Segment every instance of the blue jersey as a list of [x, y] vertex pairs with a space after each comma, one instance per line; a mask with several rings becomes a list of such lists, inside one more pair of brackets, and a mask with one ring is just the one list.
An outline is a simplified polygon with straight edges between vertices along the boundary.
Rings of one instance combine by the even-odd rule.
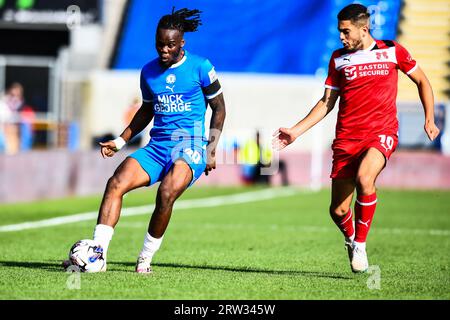
[[157, 58], [142, 67], [140, 82], [143, 101], [152, 103], [154, 111], [154, 125], [150, 132], [151, 140], [162, 141], [192, 139], [206, 141], [204, 123], [208, 100], [221, 93], [220, 85], [215, 92], [203, 93], [205, 89], [218, 79], [213, 66], [207, 59], [188, 53], [185, 49], [185, 54], [182, 60], [168, 68], [161, 67]]

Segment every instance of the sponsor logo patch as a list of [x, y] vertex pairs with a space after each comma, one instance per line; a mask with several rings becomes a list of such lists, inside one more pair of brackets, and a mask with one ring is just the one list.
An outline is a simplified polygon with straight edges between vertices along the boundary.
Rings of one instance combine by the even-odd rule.
[[210, 83], [211, 83], [215, 82], [218, 78], [216, 73], [214, 67], [208, 72], [209, 80], [210, 78]]

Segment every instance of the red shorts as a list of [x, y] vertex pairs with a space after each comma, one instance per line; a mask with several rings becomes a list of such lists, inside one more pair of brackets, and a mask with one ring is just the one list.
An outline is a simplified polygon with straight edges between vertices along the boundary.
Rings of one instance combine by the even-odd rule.
[[398, 138], [397, 134], [392, 134], [390, 135], [373, 135], [361, 140], [357, 139], [335, 139], [332, 146], [333, 154], [333, 158], [332, 171], [330, 177], [333, 179], [355, 178], [358, 170], [362, 154], [370, 148], [373, 147], [380, 151], [385, 157], [387, 161], [396, 148], [398, 143]]

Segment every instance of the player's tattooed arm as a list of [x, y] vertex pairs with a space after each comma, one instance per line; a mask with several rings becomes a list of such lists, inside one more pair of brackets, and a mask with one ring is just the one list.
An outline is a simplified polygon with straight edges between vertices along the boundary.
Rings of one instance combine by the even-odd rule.
[[220, 94], [209, 100], [208, 101], [212, 111], [210, 126], [210, 130], [207, 148], [207, 165], [205, 169], [205, 173], [207, 176], [210, 171], [216, 168], [216, 149], [220, 136], [222, 132], [225, 119], [226, 115], [226, 111], [224, 99], [222, 92]]
[[434, 118], [434, 100], [432, 88], [429, 81], [427, 77], [421, 68], [417, 66], [416, 70], [408, 75], [410, 78], [417, 86], [419, 94], [424, 110], [425, 116], [425, 120], [424, 129], [430, 140], [432, 141], [439, 135], [440, 129], [435, 125]]
[[[140, 108], [136, 113], [129, 125], [122, 133], [120, 136], [125, 143], [131, 140], [135, 136], [143, 130], [150, 122], [153, 118], [154, 114], [153, 109], [153, 105], [147, 102], [143, 102]], [[116, 144], [114, 140], [109, 141], [100, 143], [101, 149], [101, 153], [103, 157], [112, 157], [120, 148]]]
[[280, 150], [284, 148], [288, 145], [295, 141], [298, 137], [304, 133], [320, 121], [333, 109], [339, 96], [339, 91], [334, 90], [326, 88], [323, 96], [311, 110], [308, 115], [301, 120], [291, 128], [286, 128], [282, 127], [275, 131], [273, 135], [272, 145], [275, 150]]

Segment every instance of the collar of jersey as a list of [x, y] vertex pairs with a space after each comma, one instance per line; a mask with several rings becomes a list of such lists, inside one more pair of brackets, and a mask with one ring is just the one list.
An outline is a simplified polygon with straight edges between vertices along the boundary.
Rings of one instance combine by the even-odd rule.
[[375, 39], [367, 49], [364, 49], [361, 51], [366, 52], [370, 51], [375, 47], [376, 43], [376, 42]]
[[170, 66], [169, 69], [171, 69], [176, 68], [180, 66], [186, 61], [187, 57], [187, 53], [186, 49], [183, 57], [179, 62], [178, 62]]

